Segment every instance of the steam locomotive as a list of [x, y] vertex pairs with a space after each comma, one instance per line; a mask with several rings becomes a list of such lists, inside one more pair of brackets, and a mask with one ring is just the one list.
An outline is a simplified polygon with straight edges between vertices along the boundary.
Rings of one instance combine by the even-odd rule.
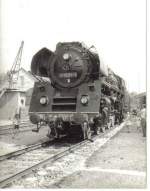
[[[42, 122], [43, 122], [49, 126], [48, 136], [58, 138], [65, 135], [74, 136], [78, 136], [83, 139], [90, 139], [92, 133], [99, 133], [105, 131], [106, 128], [110, 128], [123, 120], [123, 114], [125, 90], [125, 83], [123, 79], [115, 74], [111, 69], [105, 68], [101, 65], [99, 57], [96, 51], [93, 51], [93, 47], [88, 48], [80, 42], [66, 42], [57, 44], [55, 52], [53, 52], [46, 48], [43, 48], [34, 55], [31, 64], [31, 71], [33, 75], [40, 77], [38, 82], [35, 83], [31, 100], [29, 112], [31, 122], [37, 125], [37, 132], [39, 129]], [[43, 80], [48, 78], [50, 80]]]

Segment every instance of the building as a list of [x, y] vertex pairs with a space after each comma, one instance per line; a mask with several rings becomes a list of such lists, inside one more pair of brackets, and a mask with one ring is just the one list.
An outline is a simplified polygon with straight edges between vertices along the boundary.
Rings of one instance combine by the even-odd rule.
[[136, 95], [135, 99], [137, 100], [139, 108], [140, 110], [143, 106], [143, 104], [146, 104], [146, 92], [142, 92], [144, 93], [139, 93], [141, 94]]
[[[35, 82], [38, 81], [38, 78], [33, 76], [31, 73], [26, 71], [25, 69], [21, 68], [19, 71], [19, 73], [17, 83], [14, 84], [13, 89], [9, 89], [8, 83], [6, 80], [1, 88], [0, 95], [1, 93], [0, 100], [0, 120], [11, 120], [14, 116], [17, 111], [18, 113], [20, 108], [21, 108], [22, 118], [27, 119], [28, 117], [28, 112], [30, 101], [29, 101], [32, 94], [32, 90]], [[26, 100], [27, 98], [26, 94], [27, 96], [28, 94], [28, 101]], [[17, 75], [17, 72], [16, 74], [13, 75]], [[31, 91], [28, 91], [29, 90]]]
[[[21, 91], [25, 91], [25, 93], [28, 89], [33, 88], [34, 84], [38, 79], [31, 74], [31, 73], [26, 71], [26, 70], [22, 68], [21, 67], [19, 71], [19, 75], [18, 78], [17, 83], [15, 83], [13, 87], [16, 89], [17, 89]], [[18, 73], [14, 74], [14, 79], [16, 74], [17, 76], [18, 74], [17, 74]]]
[[10, 89], [6, 90], [2, 97], [1, 96], [0, 103], [0, 120], [10, 120], [14, 117], [15, 113], [19, 113], [19, 109], [20, 107], [25, 108], [25, 102], [26, 98], [25, 97], [25, 93], [24, 91], [16, 90], [8, 90]]
[[140, 94], [135, 93], [131, 93], [130, 96], [130, 103], [131, 111], [134, 110], [139, 110], [137, 111], [141, 110], [141, 109], [144, 103], [145, 105], [146, 103], [146, 92], [142, 92], [144, 93], [138, 93]]

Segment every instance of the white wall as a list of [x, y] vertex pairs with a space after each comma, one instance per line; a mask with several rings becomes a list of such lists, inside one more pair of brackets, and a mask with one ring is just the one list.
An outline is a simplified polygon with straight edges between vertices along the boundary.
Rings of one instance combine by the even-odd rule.
[[21, 70], [20, 70], [17, 83], [15, 87], [22, 91], [26, 91], [31, 88], [33, 88], [34, 84], [34, 80], [27, 75], [26, 73]]

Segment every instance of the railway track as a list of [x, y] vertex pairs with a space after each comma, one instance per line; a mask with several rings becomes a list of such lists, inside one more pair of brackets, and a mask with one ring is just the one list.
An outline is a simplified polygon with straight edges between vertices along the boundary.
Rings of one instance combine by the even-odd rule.
[[[1, 129], [8, 129], [13, 126], [13, 123], [9, 123], [11, 124], [6, 124], [2, 125], [1, 123], [0, 128]], [[27, 125], [31, 122], [28, 120], [24, 121], [21, 121], [20, 125]]]
[[[34, 173], [35, 170], [47, 164], [52, 164], [57, 160], [65, 156], [71, 152], [74, 151], [84, 145], [90, 142], [88, 141], [90, 140], [84, 140], [84, 141], [77, 143], [73, 145], [64, 143], [66, 144], [59, 143], [47, 148], [41, 148], [34, 150], [31, 149], [30, 152], [25, 152], [24, 155], [18, 156], [19, 155], [20, 155], [18, 152], [17, 156], [17, 160], [13, 157], [15, 159], [3, 160], [0, 163], [1, 168], [0, 177], [0, 188], [5, 188], [10, 183], [22, 177], [31, 173]], [[112, 129], [111, 129], [100, 135], [94, 136], [92, 138], [93, 140], [104, 136], [108, 134]], [[9, 159], [9, 155], [7, 159]], [[38, 144], [37, 147], [35, 148], [38, 148]]]
[[[20, 125], [20, 127], [18, 131], [17, 129], [17, 133], [21, 133], [31, 131], [35, 129], [36, 131], [37, 127], [37, 126], [33, 124], [32, 124], [28, 121], [24, 122], [23, 121]], [[13, 124], [9, 124], [11, 125], [0, 126], [0, 136], [5, 135], [7, 135], [15, 133], [16, 129], [14, 129]], [[42, 125], [43, 127], [45, 126], [43, 125]]]
[[[43, 141], [43, 142], [27, 146], [24, 148], [11, 152], [4, 155], [1, 155], [0, 158], [0, 162], [4, 161], [5, 160], [10, 159], [14, 157], [16, 157], [23, 154], [31, 151], [34, 150], [38, 149], [44, 146], [45, 145], [50, 143], [51, 142], [49, 141]], [[52, 144], [53, 144], [53, 140], [51, 143]]]
[[[36, 129], [35, 125], [25, 125], [27, 126], [22, 126], [18, 129], [20, 130], [16, 132], [19, 133], [31, 131], [34, 129]], [[0, 136], [5, 135], [13, 134], [15, 131], [16, 130], [12, 127], [4, 129], [0, 129]]]
[[[17, 133], [21, 133], [30, 131], [38, 129], [37, 128], [37, 126], [28, 122], [24, 122], [20, 124], [20, 127], [18, 131], [17, 129]], [[7, 135], [9, 135], [15, 133], [16, 129], [15, 130], [12, 124], [10, 125], [6, 125], [2, 127], [1, 125], [0, 130], [0, 136]], [[41, 126], [44, 127], [44, 126], [45, 125]]]

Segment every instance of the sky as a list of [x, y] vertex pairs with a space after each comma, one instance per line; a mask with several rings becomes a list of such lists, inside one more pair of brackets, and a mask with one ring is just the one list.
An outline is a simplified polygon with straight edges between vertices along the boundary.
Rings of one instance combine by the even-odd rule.
[[37, 51], [43, 47], [46, 47], [54, 51], [55, 47], [58, 42], [80, 41], [85, 43], [88, 46], [94, 45], [98, 51], [101, 62], [110, 67], [114, 72], [122, 77], [126, 82], [127, 87], [130, 92], [134, 91], [138, 92], [142, 92], [146, 90], [146, 0], [12, 0], [0, 0], [0, 5], [1, 9], [0, 22], [1, 26], [0, 31], [0, 72], [6, 71], [10, 69], [12, 65], [22, 40], [24, 40], [24, 45], [21, 66], [27, 70], [30, 70], [30, 65], [32, 57]]

